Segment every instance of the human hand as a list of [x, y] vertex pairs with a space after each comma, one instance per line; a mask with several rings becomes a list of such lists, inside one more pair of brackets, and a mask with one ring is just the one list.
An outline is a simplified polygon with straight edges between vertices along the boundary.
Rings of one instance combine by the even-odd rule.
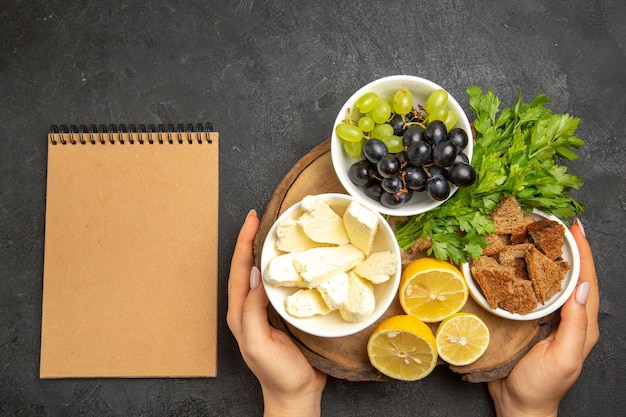
[[572, 386], [580, 374], [585, 359], [599, 338], [598, 316], [599, 306], [599, 293], [597, 277], [591, 250], [580, 223], [577, 218], [570, 229], [576, 241], [580, 254], [581, 266], [579, 282], [575, 291], [561, 308], [561, 319], [558, 328], [545, 339], [537, 343], [514, 367], [507, 377], [489, 382], [488, 387], [498, 416], [556, 416], [561, 398]]
[[264, 290], [260, 272], [254, 264], [253, 243], [260, 223], [255, 211], [251, 209], [240, 231], [232, 259], [228, 287], [228, 305], [227, 322], [238, 343], [242, 355], [247, 365], [260, 381], [264, 399], [264, 416], [320, 416], [321, 398], [326, 381], [326, 375], [312, 367], [298, 348], [286, 334], [269, 325], [267, 312], [268, 300]]

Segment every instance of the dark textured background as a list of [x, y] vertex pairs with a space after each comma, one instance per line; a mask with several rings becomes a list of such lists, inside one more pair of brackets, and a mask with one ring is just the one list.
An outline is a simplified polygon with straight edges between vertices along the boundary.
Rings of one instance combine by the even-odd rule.
[[[0, 416], [245, 416], [261, 414], [260, 387], [243, 362], [225, 322], [228, 267], [237, 231], [250, 207], [262, 212], [276, 186], [294, 163], [328, 136], [339, 107], [358, 87], [381, 76], [405, 73], [429, 78], [448, 89], [471, 115], [465, 89], [474, 84], [494, 90], [506, 106], [512, 103], [519, 87], [527, 100], [542, 92], [552, 97], [551, 109], [583, 118], [577, 134], [586, 141], [579, 160], [568, 164], [571, 172], [582, 177], [587, 185], [575, 195], [588, 206], [581, 217], [594, 250], [601, 288], [600, 340], [588, 359], [579, 380], [563, 400], [560, 413], [567, 416], [625, 416], [624, 340], [626, 332], [624, 239], [626, 198], [624, 118], [626, 114], [626, 3], [621, 0], [527, 1], [467, 0], [361, 2], [357, 1], [154, 1], [0, 0]], [[220, 134], [220, 211], [219, 376], [214, 379], [98, 379], [41, 381], [38, 377], [46, 182], [46, 133], [51, 124], [198, 122], [211, 121]], [[467, 383], [445, 369], [437, 369], [429, 378], [415, 383], [353, 383], [329, 378], [322, 405], [324, 416], [418, 415], [423, 416], [494, 416], [492, 404], [485, 385]]]

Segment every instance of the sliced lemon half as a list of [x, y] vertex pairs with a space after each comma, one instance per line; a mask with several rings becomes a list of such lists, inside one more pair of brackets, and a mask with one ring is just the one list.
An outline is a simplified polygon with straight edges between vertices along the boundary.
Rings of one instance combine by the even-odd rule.
[[399, 291], [399, 300], [404, 311], [408, 314], [416, 317], [425, 322], [430, 323], [438, 322], [461, 310], [467, 301], [469, 292], [464, 276], [455, 266], [447, 262], [433, 258], [427, 257], [412, 261], [403, 271]]
[[368, 356], [372, 366], [385, 375], [392, 378], [405, 381], [413, 381], [421, 379], [430, 374], [436, 366], [438, 357], [434, 334], [430, 328], [422, 321], [412, 316], [406, 315], [397, 315], [386, 319], [372, 332], [367, 345]]
[[442, 321], [437, 330], [435, 335], [438, 354], [442, 359], [452, 365], [461, 366], [469, 365], [477, 360], [484, 354], [488, 347], [490, 340], [490, 333], [488, 328], [481, 318], [476, 315], [471, 313], [461, 312], [453, 315]]

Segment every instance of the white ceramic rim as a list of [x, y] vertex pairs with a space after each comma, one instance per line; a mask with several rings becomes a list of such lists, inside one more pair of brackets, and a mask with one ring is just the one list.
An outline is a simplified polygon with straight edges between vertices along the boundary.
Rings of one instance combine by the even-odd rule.
[[462, 263], [461, 268], [469, 288], [470, 294], [475, 301], [483, 308], [489, 312], [500, 317], [512, 320], [525, 321], [538, 319], [546, 316], [559, 309], [572, 294], [578, 282], [580, 271], [580, 257], [578, 248], [575, 240], [569, 229], [556, 217], [536, 209], [531, 213], [537, 218], [542, 218], [559, 222], [565, 227], [565, 242], [563, 248], [563, 260], [570, 262], [570, 269], [564, 278], [562, 290], [546, 301], [544, 305], [539, 304], [531, 313], [524, 315], [516, 313], [512, 313], [500, 308], [493, 309], [488, 303], [479, 287], [475, 282], [471, 274], [469, 263]]
[[[354, 108], [355, 101], [363, 94], [370, 91], [377, 91], [379, 95], [388, 96], [400, 88], [405, 87], [412, 91], [414, 98], [414, 103], [424, 104], [427, 96], [432, 92], [443, 87], [431, 81], [420, 77], [409, 75], [392, 75], [375, 80], [362, 87], [349, 98], [342, 107], [337, 116], [331, 133], [331, 157], [336, 174], [345, 190], [364, 205], [377, 212], [394, 216], [409, 216], [423, 213], [439, 206], [445, 201], [436, 201], [432, 199], [425, 193], [415, 193], [410, 202], [397, 208], [387, 208], [378, 202], [367, 197], [361, 187], [356, 186], [349, 178], [347, 172], [350, 165], [359, 160], [355, 158], [350, 158], [343, 150], [341, 141], [335, 133], [335, 126], [345, 119], [348, 108]], [[470, 139], [468, 145], [464, 151], [471, 161], [473, 150], [472, 130], [467, 116], [455, 98], [449, 94], [448, 107], [458, 113], [458, 119], [455, 127], [460, 127], [466, 131]], [[450, 198], [459, 188], [451, 183]], [[417, 92], [422, 92], [423, 100], [416, 100]]]
[[[377, 233], [384, 232], [386, 241], [378, 241], [380, 246], [384, 246], [397, 256], [397, 273], [386, 282], [374, 285], [376, 300], [376, 307], [371, 316], [359, 323], [348, 323], [343, 320], [337, 310], [324, 316], [316, 316], [308, 318], [297, 318], [287, 313], [285, 307], [285, 300], [288, 295], [298, 290], [297, 288], [278, 287], [264, 283], [264, 287], [269, 300], [276, 312], [289, 324], [311, 335], [330, 338], [346, 336], [360, 332], [376, 322], [387, 310], [397, 295], [402, 270], [400, 249], [392, 229], [386, 220], [378, 213], [373, 211], [379, 222], [379, 228]], [[271, 259], [279, 253], [275, 246], [275, 238], [276, 228], [280, 221], [295, 217], [301, 209], [299, 201], [283, 212], [269, 230], [262, 248], [261, 257], [261, 271], [265, 271]], [[349, 195], [336, 193], [317, 194], [317, 196], [326, 199], [333, 206], [337, 205], [330, 200], [339, 201], [347, 207], [351, 201], [359, 201]]]

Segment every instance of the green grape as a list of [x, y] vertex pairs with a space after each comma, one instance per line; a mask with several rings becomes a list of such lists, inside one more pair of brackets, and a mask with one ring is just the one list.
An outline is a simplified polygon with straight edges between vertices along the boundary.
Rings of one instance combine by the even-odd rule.
[[394, 130], [393, 127], [389, 124], [387, 123], [383, 123], [385, 124], [379, 124], [374, 127], [371, 132], [371, 137], [374, 138], [378, 138], [380, 139], [395, 135], [394, 134]]
[[387, 102], [381, 99], [371, 113], [371, 117], [376, 124], [381, 124], [386, 122], [390, 119], [391, 115], [391, 108]]
[[363, 95], [356, 100], [355, 106], [358, 111], [363, 114], [368, 113], [374, 109], [379, 102], [379, 98], [377, 94], [373, 92], [368, 92]]
[[428, 113], [432, 113], [436, 107], [446, 107], [448, 102], [449, 97], [447, 91], [443, 89], [437, 89], [430, 94], [426, 101], [425, 105], [425, 109]]
[[347, 155], [351, 157], [352, 158], [359, 158], [361, 154], [363, 142], [361, 139], [360, 141], [354, 142], [343, 141], [343, 147]]
[[364, 132], [369, 132], [375, 127], [375, 123], [373, 119], [369, 116], [365, 116], [361, 117], [358, 121], [358, 127]]
[[381, 98], [383, 97], [379, 98], [379, 101], [383, 101], [389, 105], [392, 110], [393, 108], [393, 104], [392, 99], [388, 98]]
[[347, 123], [342, 123], [337, 125], [336, 130], [337, 135], [342, 139], [349, 142], [359, 142], [363, 137], [363, 132], [357, 126]]
[[432, 112], [429, 112], [428, 119], [429, 122], [436, 120], [445, 121], [448, 116], [448, 111], [447, 107], [443, 106], [433, 108]]
[[457, 114], [453, 111], [448, 111], [447, 117], [443, 120], [447, 130], [450, 131], [455, 125], [458, 119], [458, 118]]
[[397, 90], [393, 97], [393, 110], [399, 114], [404, 115], [411, 111], [413, 107], [413, 98], [411, 93], [407, 88], [402, 88]]
[[393, 136], [384, 137], [386, 138], [382, 139], [383, 143], [387, 146], [389, 152], [392, 153], [398, 153], [402, 151], [403, 149], [403, 142], [402, 137], [395, 135], [391, 135]]

